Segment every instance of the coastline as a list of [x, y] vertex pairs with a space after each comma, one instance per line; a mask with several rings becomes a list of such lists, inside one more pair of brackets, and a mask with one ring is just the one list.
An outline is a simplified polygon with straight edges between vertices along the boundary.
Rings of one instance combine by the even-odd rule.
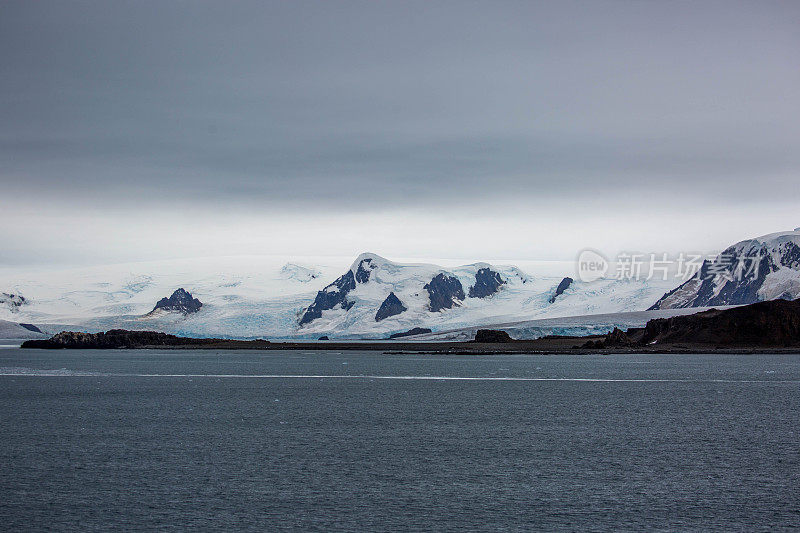
[[604, 336], [584, 337], [551, 337], [532, 340], [513, 340], [509, 342], [485, 343], [471, 341], [455, 342], [400, 342], [394, 341], [326, 342], [272, 342], [260, 340], [200, 339], [179, 338], [182, 342], [169, 345], [147, 344], [135, 344], [120, 347], [94, 346], [44, 346], [42, 341], [26, 342], [21, 347], [27, 349], [131, 349], [172, 350], [229, 350], [233, 351], [250, 350], [278, 351], [282, 350], [305, 351], [375, 351], [390, 355], [416, 354], [445, 355], [494, 355], [515, 354], [550, 355], [568, 354], [579, 355], [623, 353], [640, 354], [778, 354], [800, 354], [800, 347], [784, 346], [720, 346], [680, 343], [646, 346], [588, 348], [580, 346], [585, 342], [602, 340]]

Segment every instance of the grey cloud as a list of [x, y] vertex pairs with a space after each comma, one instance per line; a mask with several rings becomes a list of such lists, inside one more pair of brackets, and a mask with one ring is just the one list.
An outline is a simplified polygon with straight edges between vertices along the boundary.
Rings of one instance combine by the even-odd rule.
[[798, 202], [800, 192], [791, 178], [800, 171], [800, 70], [798, 66], [800, 4], [787, 2], [33, 2], [18, 1], [0, 4], [0, 176], [4, 190], [21, 202], [90, 200], [156, 207], [178, 194], [200, 203], [275, 209], [308, 207], [347, 210], [392, 199], [393, 207], [441, 202], [442, 195], [460, 207], [539, 199], [567, 205], [578, 195], [602, 199], [621, 194], [670, 202], [683, 187], [709, 196], [709, 202], [737, 204], [772, 198]]

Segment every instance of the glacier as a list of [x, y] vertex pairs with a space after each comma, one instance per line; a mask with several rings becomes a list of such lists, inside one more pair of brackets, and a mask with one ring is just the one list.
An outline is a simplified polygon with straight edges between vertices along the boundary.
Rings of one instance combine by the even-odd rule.
[[[509, 264], [472, 263], [463, 266], [443, 259], [433, 263], [391, 261], [376, 254], [367, 253], [350, 260], [344, 257], [316, 257], [246, 256], [159, 261], [64, 269], [15, 269], [6, 267], [0, 270], [0, 290], [24, 295], [29, 303], [12, 311], [0, 307], [0, 319], [35, 324], [48, 334], [67, 329], [95, 332], [114, 328], [162, 331], [184, 336], [212, 336], [226, 338], [313, 339], [326, 335], [333, 339], [381, 339], [419, 326], [438, 332], [484, 325], [578, 316], [643, 311], [675, 285], [674, 280], [621, 280], [610, 278], [586, 283], [576, 280], [551, 304], [550, 300], [563, 279], [575, 273], [575, 265], [568, 261], [544, 261]], [[318, 294], [344, 273], [352, 271], [354, 278], [367, 258], [369, 275], [346, 294], [350, 309], [339, 307], [323, 310], [320, 317], [301, 325], [301, 319]], [[464, 299], [454, 300], [451, 308], [431, 312], [429, 292], [423, 287], [439, 274], [455, 277], [463, 287]], [[190, 314], [163, 312], [148, 314], [159, 299], [182, 287], [203, 303], [201, 310]], [[394, 293], [406, 310], [377, 322], [376, 313], [390, 293]], [[472, 292], [484, 297], [467, 296], [482, 268], [488, 279], [496, 272], [502, 282]], [[529, 336], [546, 330], [532, 328]]]

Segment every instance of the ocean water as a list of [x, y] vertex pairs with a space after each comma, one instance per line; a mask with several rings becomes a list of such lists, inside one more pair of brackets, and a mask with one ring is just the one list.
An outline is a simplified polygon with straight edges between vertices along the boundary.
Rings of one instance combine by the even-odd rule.
[[800, 355], [717, 355], [463, 356], [387, 355], [377, 352], [119, 351], [51, 351], [0, 349], [0, 530], [231, 530], [374, 531], [661, 530], [776, 531], [800, 527]]

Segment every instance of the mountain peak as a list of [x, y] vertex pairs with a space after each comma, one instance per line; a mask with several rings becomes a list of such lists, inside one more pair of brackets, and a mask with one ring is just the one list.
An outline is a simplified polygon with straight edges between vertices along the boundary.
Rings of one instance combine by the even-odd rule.
[[362, 263], [366, 262], [373, 265], [388, 264], [392, 263], [391, 261], [379, 255], [370, 252], [366, 252], [358, 255], [354, 262], [351, 265], [350, 269], [355, 272]]
[[392, 265], [392, 262], [374, 253], [362, 253], [356, 258], [355, 262], [351, 265], [350, 270], [353, 274], [357, 283], [366, 283], [370, 278], [371, 271], [382, 266]]
[[200, 310], [203, 304], [198, 299], [193, 297], [189, 292], [181, 287], [173, 292], [169, 298], [163, 298], [157, 302], [152, 312], [160, 309], [167, 311], [178, 311], [184, 314], [194, 313]]

